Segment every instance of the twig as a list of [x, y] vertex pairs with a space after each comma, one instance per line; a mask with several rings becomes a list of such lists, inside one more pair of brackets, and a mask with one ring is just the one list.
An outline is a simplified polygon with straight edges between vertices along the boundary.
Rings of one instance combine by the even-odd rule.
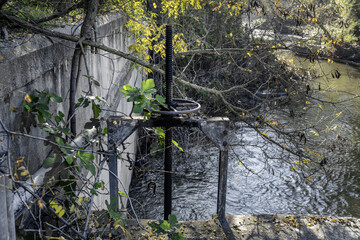
[[140, 226], [140, 228], [147, 232], [149, 231], [143, 227], [140, 222], [136, 213], [132, 204], [132, 202], [126, 189], [120, 178], [114, 173], [109, 169], [105, 168], [102, 168], [107, 171], [115, 177], [121, 185], [126, 195], [127, 197], [128, 195], [128, 200], [133, 213], [139, 226]]
[[[95, 194], [92, 193], [91, 195], [91, 199], [88, 208], [87, 218], [85, 224], [83, 234], [84, 238], [86, 239], [87, 236], [86, 235], [89, 221], [91, 214], [90, 214], [92, 207]], [[101, 164], [100, 169], [98, 171], [94, 181], [93, 188], [91, 189], [95, 190], [95, 185], [100, 177], [101, 170], [103, 169], [104, 163], [107, 161], [103, 160]]]

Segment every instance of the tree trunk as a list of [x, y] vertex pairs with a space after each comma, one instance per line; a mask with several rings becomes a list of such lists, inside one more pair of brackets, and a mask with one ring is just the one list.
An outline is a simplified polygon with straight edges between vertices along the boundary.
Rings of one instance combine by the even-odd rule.
[[86, 0], [84, 4], [85, 4], [85, 9], [86, 15], [81, 29], [80, 38], [80, 42], [76, 46], [72, 60], [72, 66], [70, 80], [70, 92], [69, 113], [68, 118], [70, 118], [70, 128], [73, 135], [76, 136], [76, 122], [75, 107], [77, 87], [78, 83], [78, 79], [80, 78], [81, 68], [80, 60], [83, 53], [81, 43], [82, 40], [91, 40], [92, 33], [92, 29], [95, 24], [96, 17], [98, 10], [99, 0]]

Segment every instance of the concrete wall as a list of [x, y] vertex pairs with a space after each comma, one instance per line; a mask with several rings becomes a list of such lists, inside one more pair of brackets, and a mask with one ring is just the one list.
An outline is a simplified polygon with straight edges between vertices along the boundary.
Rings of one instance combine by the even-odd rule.
[[[35, 89], [55, 93], [63, 98], [64, 102], [56, 106], [56, 110], [68, 114], [69, 88], [70, 84], [69, 79], [71, 67], [71, 59], [74, 49], [74, 43], [46, 37], [24, 33], [18, 38], [5, 42], [0, 42], [0, 118], [9, 130], [17, 132], [25, 132], [24, 127], [28, 122], [28, 118], [22, 114], [21, 103], [26, 93], [33, 93]], [[105, 119], [112, 115], [116, 115], [115, 110], [128, 114], [131, 110], [131, 105], [122, 98], [119, 88], [125, 84], [140, 84], [142, 79], [141, 74], [134, 69], [130, 68], [130, 63], [124, 59], [102, 51], [93, 52], [87, 47], [86, 57], [90, 72], [89, 74], [84, 67], [81, 74], [92, 75], [102, 86], [93, 86], [93, 95], [101, 97], [106, 100], [105, 108], [111, 111], [103, 111], [101, 116]], [[21, 156], [25, 157], [25, 163], [32, 175], [41, 167], [49, 152], [49, 147], [44, 145], [42, 141], [31, 139], [24, 137], [15, 136], [12, 140], [10, 152], [12, 161]], [[127, 36], [123, 26], [126, 20], [119, 14], [100, 18], [96, 28], [98, 40], [110, 47], [126, 52], [127, 48], [131, 43], [131, 39]], [[91, 107], [85, 110], [81, 109], [77, 113], [77, 128], [79, 132], [92, 115]], [[131, 173], [124, 162], [120, 161], [118, 175], [128, 187], [131, 179]], [[82, 76], [78, 83], [77, 98], [88, 91], [88, 79]], [[78, 32], [80, 28], [76, 26], [68, 26], [57, 30], [68, 33]], [[45, 138], [45, 133], [32, 127], [29, 134]], [[100, 198], [95, 201], [95, 206], [103, 208], [105, 198]], [[108, 183], [108, 175], [105, 171], [101, 179]], [[134, 151], [133, 145], [126, 151]], [[135, 135], [128, 141], [133, 143]], [[119, 185], [119, 190], [123, 189]]]

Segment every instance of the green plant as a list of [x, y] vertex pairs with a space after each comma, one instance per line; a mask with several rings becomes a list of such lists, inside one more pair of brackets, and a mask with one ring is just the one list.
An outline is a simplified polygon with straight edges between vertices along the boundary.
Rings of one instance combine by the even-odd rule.
[[127, 102], [133, 102], [133, 107], [132, 112], [138, 114], [142, 113], [144, 109], [147, 110], [144, 114], [146, 118], [150, 118], [152, 110], [159, 110], [160, 106], [167, 108], [167, 105], [165, 104], [165, 100], [162, 96], [158, 94], [154, 95], [156, 92], [154, 81], [153, 79], [150, 79], [142, 81], [141, 88], [135, 87], [130, 86], [132, 85], [125, 85], [120, 91], [125, 95], [123, 96], [128, 97]]
[[148, 223], [148, 225], [152, 228], [155, 233], [160, 234], [167, 234], [170, 239], [175, 240], [185, 240], [185, 238], [183, 237], [181, 232], [176, 232], [176, 230], [180, 228], [180, 224], [179, 224], [176, 216], [174, 215], [169, 215], [169, 221], [163, 220], [159, 220], [159, 222], [155, 222], [153, 221]]

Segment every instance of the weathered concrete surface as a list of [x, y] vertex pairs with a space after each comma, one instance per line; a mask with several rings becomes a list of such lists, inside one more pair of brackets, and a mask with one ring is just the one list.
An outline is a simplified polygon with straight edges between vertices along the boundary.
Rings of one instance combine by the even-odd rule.
[[[360, 239], [360, 219], [345, 217], [327, 217], [315, 215], [292, 215], [281, 214], [277, 215], [227, 215], [226, 218], [231, 228], [233, 236], [237, 239], [268, 240], [278, 239], [321, 240], [325, 239], [332, 240], [345, 240]], [[181, 222], [180, 230], [185, 238], [190, 240], [217, 239], [228, 239], [222, 229], [217, 219], [211, 219], [209, 220], [187, 222]], [[157, 236], [151, 232], [150, 228], [147, 224], [150, 220], [141, 220], [142, 225], [146, 228], [148, 232], [143, 230], [132, 220], [127, 220], [124, 226], [125, 234], [119, 227], [117, 231], [111, 231], [112, 239], [152, 239], [156, 240], [169, 238], [164, 235]], [[104, 235], [102, 239], [106, 238]]]
[[[0, 118], [9, 130], [17, 132], [27, 133], [26, 126], [32, 135], [46, 138], [47, 134], [37, 128], [32, 128], [28, 116], [21, 111], [21, 103], [26, 93], [31, 94], [36, 90], [54, 93], [63, 98], [63, 103], [51, 106], [51, 111], [62, 111], [66, 118], [68, 114], [71, 62], [75, 44], [68, 41], [25, 33], [8, 41], [0, 41]], [[104, 119], [120, 113], [129, 114], [132, 107], [121, 95], [119, 88], [126, 84], [139, 85], [142, 79], [141, 74], [134, 68], [130, 68], [130, 62], [123, 58], [101, 51], [93, 51], [89, 48], [85, 48], [86, 58], [89, 68], [88, 74], [84, 65], [81, 75], [90, 75], [99, 82], [100, 86], [92, 84], [93, 95], [101, 97], [107, 102], [101, 108], [108, 110], [101, 113], [100, 117]], [[126, 19], [120, 14], [107, 15], [97, 18], [97, 40], [112, 48], [126, 52], [132, 41], [127, 35], [124, 26]], [[23, 137], [13, 137], [10, 151], [13, 163], [20, 156], [24, 156], [24, 164], [32, 175], [40, 169], [49, 152], [50, 148], [40, 141]], [[132, 172], [125, 161], [119, 161], [118, 175], [126, 188], [130, 185]], [[83, 129], [84, 123], [89, 121], [93, 114], [90, 107], [86, 109], [80, 108], [77, 112], [77, 125], [78, 133]], [[88, 81], [87, 77], [80, 77], [78, 84], [76, 99], [88, 92]], [[94, 208], [99, 209], [106, 207], [104, 202], [110, 198], [105, 190], [94, 201]], [[70, 34], [78, 34], [80, 26], [70, 25], [54, 30]], [[104, 171], [99, 179], [108, 182], [108, 172]], [[135, 151], [135, 146], [131, 144], [127, 149], [130, 154]], [[135, 141], [133, 135], [127, 142], [131, 143]], [[120, 185], [119, 190], [124, 191]]]

